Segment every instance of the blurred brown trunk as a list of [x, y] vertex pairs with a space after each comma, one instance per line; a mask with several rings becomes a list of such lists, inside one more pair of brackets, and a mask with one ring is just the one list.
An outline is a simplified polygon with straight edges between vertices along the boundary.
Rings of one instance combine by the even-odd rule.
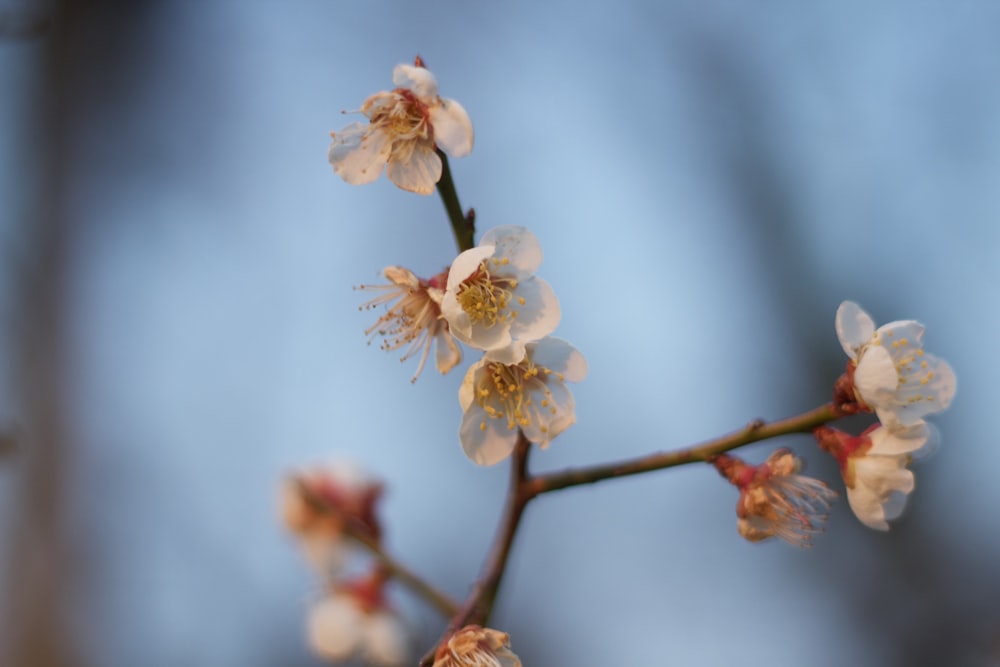
[[71, 177], [64, 152], [69, 131], [65, 109], [69, 108], [66, 85], [73, 62], [69, 47], [75, 23], [67, 18], [66, 6], [57, 5], [49, 31], [33, 37], [48, 46], [35, 71], [47, 80], [38, 99], [33, 100], [35, 131], [30, 134], [44, 138], [32, 153], [39, 162], [36, 169], [27, 169], [43, 182], [34, 184], [35, 200], [29, 202], [29, 218], [18, 223], [24, 240], [24, 260], [17, 271], [17, 332], [12, 332], [17, 384], [21, 398], [23, 443], [17, 462], [13, 462], [16, 504], [11, 513], [10, 532], [5, 536], [6, 566], [2, 600], [4, 626], [0, 631], [0, 664], [12, 667], [75, 667], [82, 664], [70, 626], [73, 566], [66, 529], [67, 434], [65, 426], [66, 330], [66, 263], [70, 220], [66, 192]]

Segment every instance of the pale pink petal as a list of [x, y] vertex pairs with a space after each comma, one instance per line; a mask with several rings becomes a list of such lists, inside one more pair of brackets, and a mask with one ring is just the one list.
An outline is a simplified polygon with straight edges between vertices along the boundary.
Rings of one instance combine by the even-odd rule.
[[444, 152], [453, 157], [458, 158], [466, 156], [471, 153], [474, 141], [474, 133], [471, 120], [463, 107], [456, 101], [448, 99], [443, 99], [440, 104], [431, 107], [429, 111], [430, 122], [434, 129], [434, 138], [436, 143]]
[[846, 354], [853, 360], [857, 360], [857, 353], [859, 348], [870, 341], [875, 331], [874, 323], [871, 317], [855, 303], [850, 301], [845, 301], [840, 304], [836, 314], [835, 323], [838, 338]]
[[426, 104], [436, 103], [438, 94], [438, 86], [434, 75], [426, 68], [403, 64], [398, 64], [393, 71], [393, 82], [395, 86], [409, 89]]
[[334, 134], [328, 154], [328, 159], [335, 173], [348, 183], [354, 185], [360, 185], [372, 182], [379, 177], [391, 151], [391, 144], [384, 132], [370, 130], [371, 126], [359, 123], [353, 123], [340, 132]]
[[440, 179], [442, 171], [441, 159], [428, 144], [420, 143], [414, 147], [408, 159], [404, 160], [389, 159], [386, 171], [388, 178], [401, 189], [420, 194], [430, 194], [434, 192], [436, 184]]
[[535, 273], [542, 261], [543, 257], [540, 245], [536, 237], [526, 227], [515, 225], [504, 225], [488, 230], [483, 236], [479, 245], [484, 246], [490, 245], [495, 246], [494, 257], [509, 259], [509, 264], [504, 269], [504, 275], [509, 275], [519, 279]]

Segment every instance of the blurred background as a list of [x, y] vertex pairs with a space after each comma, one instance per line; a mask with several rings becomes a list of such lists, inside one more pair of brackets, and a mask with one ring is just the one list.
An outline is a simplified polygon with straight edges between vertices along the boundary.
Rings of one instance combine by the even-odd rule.
[[[509, 471], [472, 465], [459, 450], [457, 387], [470, 360], [444, 378], [430, 368], [411, 386], [413, 366], [366, 344], [363, 332], [378, 314], [356, 310], [366, 297], [350, 288], [396, 263], [428, 276], [451, 263], [454, 245], [439, 198], [407, 194], [386, 181], [350, 188], [327, 165], [328, 133], [355, 119], [341, 114], [391, 84], [391, 69], [419, 54], [476, 123], [476, 151], [452, 165], [462, 204], [476, 207], [480, 231], [508, 222], [530, 226], [546, 253], [540, 274], [556, 288], [564, 313], [558, 332], [586, 354], [591, 374], [575, 391], [579, 422], [531, 463], [539, 471], [624, 458], [712, 438], [756, 418], [784, 417], [825, 403], [846, 362], [832, 327], [839, 301], [855, 299], [879, 322], [915, 317], [928, 325], [927, 348], [952, 362], [960, 381], [955, 405], [935, 421], [944, 436], [940, 452], [919, 467], [909, 509], [887, 535], [867, 530], [841, 501], [813, 550], [745, 542], [735, 533], [735, 490], [704, 465], [552, 493], [528, 509], [492, 623], [509, 633], [525, 665], [1000, 666], [999, 442], [993, 426], [1000, 362], [987, 333], [1000, 330], [1000, 5], [991, 2], [723, 1], [538, 2], [194, 2], [83, 0], [52, 4], [0, 0], [0, 664], [13, 667], [319, 666], [305, 646], [303, 618], [319, 587], [278, 518], [275, 498], [283, 474], [341, 455], [362, 463], [388, 482], [384, 513], [390, 550], [454, 596], [463, 598], [491, 541]], [[782, 444], [808, 457], [810, 472], [841, 488], [836, 467], [805, 436], [744, 449], [754, 463]], [[414, 628], [416, 656], [435, 640], [443, 621], [400, 589], [397, 601]]]

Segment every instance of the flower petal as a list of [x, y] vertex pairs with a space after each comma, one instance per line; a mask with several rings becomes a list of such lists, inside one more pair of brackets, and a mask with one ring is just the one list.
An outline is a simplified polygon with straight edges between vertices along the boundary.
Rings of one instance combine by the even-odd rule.
[[336, 661], [343, 661], [350, 657], [362, 640], [362, 618], [359, 610], [354, 602], [346, 597], [333, 595], [325, 598], [314, 605], [310, 611], [307, 625], [308, 641], [314, 651], [323, 657]]
[[484, 246], [490, 245], [495, 246], [494, 257], [508, 259], [509, 263], [505, 268], [504, 274], [509, 274], [513, 271], [513, 277], [518, 278], [532, 274], [537, 270], [542, 261], [542, 254], [541, 247], [535, 235], [525, 227], [517, 225], [503, 225], [488, 230], [483, 236], [479, 245]]
[[525, 302], [517, 308], [517, 314], [510, 326], [510, 336], [515, 339], [526, 341], [538, 340], [552, 333], [556, 328], [561, 318], [561, 313], [558, 300], [549, 284], [541, 278], [531, 277], [519, 283], [517, 293]]
[[544, 448], [557, 436], [575, 423], [575, 403], [571, 393], [562, 381], [550, 375], [544, 382], [537, 378], [531, 380], [527, 388], [532, 398], [531, 404], [523, 408], [531, 423], [522, 428], [526, 438]]
[[428, 104], [436, 102], [438, 94], [438, 87], [435, 76], [426, 68], [403, 64], [398, 64], [393, 71], [393, 82], [395, 86], [409, 89], [423, 102]]
[[492, 466], [507, 458], [513, 450], [517, 440], [517, 428], [507, 428], [507, 420], [500, 418], [490, 418], [479, 404], [473, 402], [465, 411], [459, 431], [460, 440], [464, 451], [470, 460], [481, 466]]
[[445, 324], [441, 323], [442, 325], [435, 335], [436, 343], [436, 365], [439, 372], [446, 375], [450, 370], [460, 363], [462, 359], [462, 353], [459, 346]]
[[890, 428], [884, 425], [876, 429], [870, 433], [871, 447], [865, 455], [886, 456], [896, 456], [913, 453], [923, 449], [928, 444], [932, 434], [931, 429], [922, 422], [910, 427], [900, 427]]
[[477, 247], [464, 251], [456, 257], [449, 270], [446, 291], [453, 291], [461, 283], [472, 275], [480, 266], [482, 262], [493, 255], [495, 248], [491, 245], [481, 243]]
[[856, 361], [859, 348], [870, 341], [875, 331], [874, 322], [870, 316], [853, 301], [844, 301], [839, 306], [836, 314], [835, 323], [838, 338], [845, 352], [851, 359]]
[[414, 146], [412, 152], [406, 160], [399, 160], [389, 157], [386, 172], [389, 179], [401, 189], [420, 194], [432, 194], [442, 174], [442, 162], [429, 143], [421, 142]]
[[[915, 358], [913, 362], [899, 369], [899, 376], [901, 383], [896, 393], [896, 405], [892, 410], [892, 415], [885, 415], [887, 420], [894, 418], [904, 425], [916, 424], [924, 417], [944, 410], [949, 407], [956, 390], [956, 378], [953, 370], [948, 363], [932, 355], [927, 354]], [[880, 413], [880, 420], [884, 416]]]
[[348, 183], [354, 185], [368, 184], [379, 177], [391, 151], [391, 145], [385, 133], [371, 130], [371, 126], [360, 123], [354, 123], [344, 128], [340, 133], [334, 133], [328, 154], [328, 159], [335, 173]]
[[406, 629], [400, 621], [394, 614], [386, 612], [379, 612], [373, 614], [369, 617], [364, 630], [364, 657], [366, 662], [387, 667], [392, 667], [405, 664], [408, 658], [407, 635]]
[[587, 375], [587, 365], [584, 356], [573, 346], [569, 342], [557, 337], [548, 336], [527, 345], [532, 360], [536, 365], [543, 366], [562, 375], [564, 381], [573, 382], [582, 381]]
[[873, 408], [894, 403], [893, 397], [897, 389], [898, 383], [898, 374], [890, 354], [887, 349], [881, 346], [876, 345], [867, 347], [857, 365], [854, 375], [855, 386], [865, 403]]
[[471, 120], [463, 107], [456, 101], [449, 99], [442, 99], [440, 104], [430, 107], [429, 112], [429, 118], [434, 130], [434, 138], [436, 143], [444, 152], [453, 157], [458, 158], [466, 156], [471, 153], [474, 141], [474, 132]]

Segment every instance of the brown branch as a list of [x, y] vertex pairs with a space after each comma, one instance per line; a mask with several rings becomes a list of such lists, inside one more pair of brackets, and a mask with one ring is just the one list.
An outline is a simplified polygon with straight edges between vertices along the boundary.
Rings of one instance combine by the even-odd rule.
[[799, 415], [770, 423], [757, 419], [738, 431], [683, 449], [652, 454], [629, 460], [537, 476], [527, 481], [522, 492], [526, 501], [540, 494], [585, 484], [658, 470], [694, 462], [704, 462], [721, 453], [755, 442], [793, 433], [809, 433], [815, 428], [841, 416], [832, 403]]

